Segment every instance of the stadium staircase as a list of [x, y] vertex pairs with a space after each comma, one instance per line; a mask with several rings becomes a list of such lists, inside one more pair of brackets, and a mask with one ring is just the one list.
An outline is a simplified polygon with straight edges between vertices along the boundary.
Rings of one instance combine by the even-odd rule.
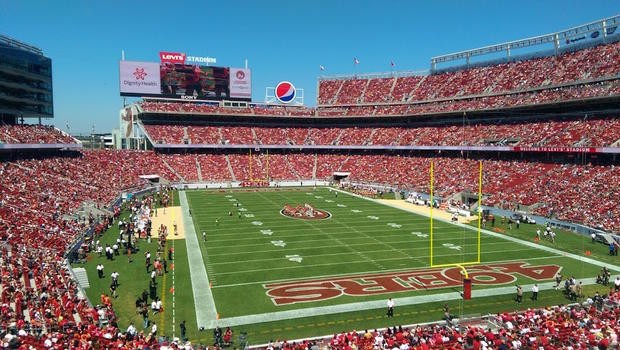
[[66, 132], [56, 127], [54, 127], [55, 130], [64, 136], [71, 137], [74, 143], [78, 144], [82, 144], [82, 142], [76, 139], [72, 136]]
[[198, 157], [194, 157], [196, 163], [198, 178], [198, 179], [201, 183], [203, 180], [201, 166], [197, 158]]
[[[225, 140], [222, 133], [221, 128], [222, 127], [218, 127], [217, 130], [219, 137], [220, 143], [224, 144], [225, 143], [224, 139]], [[227, 160], [228, 162], [228, 157]], [[233, 178], [234, 180], [234, 177]]]
[[427, 97], [427, 100], [433, 100], [441, 98], [437, 96], [439, 92], [443, 91], [445, 87], [450, 85], [452, 80], [457, 76], [455, 74], [451, 74], [449, 78], [444, 80], [442, 85], [441, 85], [434, 89], [433, 93]]
[[87, 217], [91, 216], [95, 217], [106, 216], [112, 216], [114, 213], [104, 208], [98, 208], [96, 203], [93, 201], [85, 201], [81, 206], [75, 213], [73, 218], [69, 215], [64, 215], [63, 218], [68, 219], [78, 219], [81, 217]]
[[496, 91], [497, 85], [501, 82], [505, 81], [504, 75], [505, 76], [508, 70], [506, 69], [502, 69], [500, 73], [496, 76], [494, 80], [487, 88], [483, 90], [481, 94], [483, 95], [495, 93], [501, 93], [501, 89], [500, 91]]
[[177, 178], [181, 179], [181, 181], [185, 181], [185, 180], [173, 167], [169, 165], [165, 159], [162, 159], [162, 160], [164, 164], [171, 172], [177, 176]]
[[[232, 181], [237, 181], [236, 177], [233, 171], [233, 169], [230, 162], [228, 155], [225, 155], [225, 157], [228, 169], [231, 175]], [[220, 134], [221, 136], [221, 131]]]
[[407, 102], [413, 102], [414, 96], [415, 95], [414, 92], [421, 86], [428, 76], [424, 76], [409, 93], [409, 95], [407, 99]]
[[345, 131], [345, 129], [342, 129], [338, 135], [334, 140], [333, 142], [332, 140], [332, 145], [338, 145], [340, 144], [340, 140]]
[[390, 102], [392, 99], [393, 92], [397, 83], [398, 78], [394, 77], [393, 80], [392, 85], [391, 85], [389, 93], [387, 97]]
[[309, 128], [308, 133], [307, 131], [306, 137], [303, 142], [304, 145], [308, 145], [311, 144], [310, 142], [312, 131], [315, 129], [313, 128]]
[[368, 137], [362, 144], [365, 145], [370, 145], [373, 138], [377, 130], [376, 128], [372, 128], [371, 131], [371, 132]]
[[312, 174], [312, 179], [316, 179], [317, 166], [318, 160], [318, 156], [315, 152], [314, 157], [314, 162]]
[[188, 132], [188, 128], [186, 127], [184, 127], [183, 130], [183, 140], [186, 140], [187, 142], [187, 143], [191, 144], [191, 140], [190, 140]]
[[79, 268], [73, 268], [73, 272], [79, 285], [83, 289], [89, 288], [90, 286], [87, 274], [85, 269], [81, 267], [77, 267]]
[[154, 145], [155, 143], [153, 139], [152, 139], [150, 135], [147, 131], [144, 125], [140, 119], [138, 118], [137, 120], [137, 124], [139, 128], [140, 128], [142, 132], [146, 137], [151, 145]]
[[342, 167], [346, 164], [347, 164], [347, 163], [351, 156], [349, 155], [347, 155], [347, 156], [342, 163], [341, 162], [337, 170], [338, 171], [342, 171]]
[[259, 142], [259, 138], [258, 138], [254, 129], [255, 128], [250, 128], [252, 136], [253, 142], [256, 144], [262, 144]]
[[328, 104], [335, 104], [338, 99], [338, 96], [341, 91], [342, 88], [344, 84], [344, 80], [341, 80], [340, 83], [340, 85], [338, 89], [334, 95], [332, 100], [328, 102], [330, 103]]
[[366, 83], [359, 98], [358, 103], [363, 103], [365, 99], [366, 89], [367, 91], [368, 87], [370, 84], [371, 79], [366, 79]]

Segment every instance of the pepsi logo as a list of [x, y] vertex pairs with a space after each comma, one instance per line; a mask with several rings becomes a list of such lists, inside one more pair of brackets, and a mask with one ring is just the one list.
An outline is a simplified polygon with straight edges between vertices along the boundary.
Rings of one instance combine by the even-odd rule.
[[236, 73], [236, 78], [240, 80], [243, 80], [245, 77], [245, 73], [243, 71], [239, 70]]
[[296, 94], [296, 90], [293, 84], [287, 81], [283, 81], [278, 83], [275, 89], [275, 98], [282, 103], [288, 103], [292, 102], [295, 98]]

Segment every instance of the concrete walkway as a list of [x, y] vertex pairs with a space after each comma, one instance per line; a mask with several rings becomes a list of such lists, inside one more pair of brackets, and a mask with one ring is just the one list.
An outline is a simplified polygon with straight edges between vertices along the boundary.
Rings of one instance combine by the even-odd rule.
[[[197, 324], [199, 330], [202, 326], [206, 329], [214, 328], [217, 317], [217, 313], [207, 274], [201, 252], [199, 243], [192, 218], [188, 215], [182, 214], [186, 238], [185, 238], [190, 275], [192, 286]], [[179, 198], [182, 209], [182, 213], [189, 213], [189, 207], [185, 191], [179, 191]]]

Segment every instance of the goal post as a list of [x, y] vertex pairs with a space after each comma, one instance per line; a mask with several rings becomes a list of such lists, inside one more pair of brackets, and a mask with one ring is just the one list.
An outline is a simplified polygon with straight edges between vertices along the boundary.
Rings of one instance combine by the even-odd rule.
[[[251, 147], [248, 151], [248, 157], [249, 179], [250, 183], [265, 181], [269, 182], [269, 170], [270, 172], [269, 163], [269, 151], [270, 150], [266, 149], [265, 162], [265, 179], [260, 178], [260, 172], [255, 178], [253, 171], [252, 165], [253, 159], [252, 151]], [[255, 150], [255, 157], [259, 157], [261, 149], [257, 147]]]
[[[476, 242], [476, 259], [469, 261], [443, 263], [436, 263], [435, 254], [435, 239], [436, 239], [433, 215], [433, 211], [435, 203], [435, 165], [433, 161], [431, 161], [429, 169], [430, 181], [429, 180], [430, 192], [430, 208], [429, 212], [430, 226], [430, 267], [434, 268], [449, 267], [458, 267], [463, 271], [464, 283], [464, 291], [463, 295], [465, 299], [469, 299], [471, 296], [471, 280], [469, 277], [466, 266], [477, 265], [481, 263], [481, 233], [482, 209], [481, 205], [482, 201], [482, 194], [483, 168], [482, 161], [478, 161], [478, 194]], [[464, 252], [461, 251], [461, 256], [464, 256]]]

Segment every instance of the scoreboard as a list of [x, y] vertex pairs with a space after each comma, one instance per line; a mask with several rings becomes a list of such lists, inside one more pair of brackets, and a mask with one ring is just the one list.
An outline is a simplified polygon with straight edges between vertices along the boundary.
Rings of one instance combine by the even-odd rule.
[[120, 96], [151, 97], [190, 100], [228, 100], [251, 101], [251, 69], [207, 66], [182, 62], [163, 62], [162, 63], [127, 61], [122, 60], [119, 65]]

